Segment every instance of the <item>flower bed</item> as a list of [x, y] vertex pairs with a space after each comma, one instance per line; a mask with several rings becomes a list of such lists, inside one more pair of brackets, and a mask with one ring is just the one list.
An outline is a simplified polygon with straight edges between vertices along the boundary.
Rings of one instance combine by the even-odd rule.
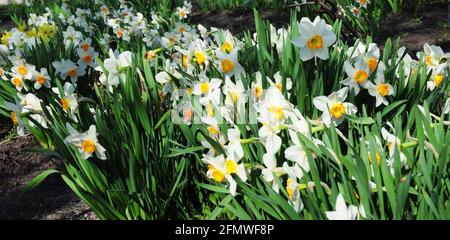
[[[450, 131], [448, 117], [450, 106], [448, 78], [450, 55], [437, 46], [425, 44], [423, 50], [412, 57], [395, 41], [387, 40], [382, 50], [367, 36], [349, 45], [350, 39], [342, 34], [346, 20], [324, 14], [313, 18], [305, 17], [304, 12], [292, 11], [290, 25], [278, 29], [255, 14], [256, 33], [245, 32], [242, 38], [236, 38], [227, 30], [190, 25], [186, 22], [192, 11], [191, 3], [155, 2], [150, 12], [139, 0], [129, 3], [101, 2], [95, 9], [81, 0], [69, 4], [29, 5], [28, 19], [14, 18], [17, 27], [2, 35], [0, 66], [0, 113], [12, 119], [18, 134], [32, 133], [43, 147], [34, 151], [51, 155], [65, 164], [63, 170], [47, 170], [31, 181], [25, 190], [30, 190], [51, 174], [60, 174], [69, 187], [102, 219], [407, 219], [448, 219], [450, 215], [448, 173]], [[369, 6], [366, 11], [376, 11]]]

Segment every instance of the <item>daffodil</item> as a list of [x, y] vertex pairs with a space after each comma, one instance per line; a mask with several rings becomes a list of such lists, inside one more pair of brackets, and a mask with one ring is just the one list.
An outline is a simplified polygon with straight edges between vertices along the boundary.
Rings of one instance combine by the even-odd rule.
[[[448, 57], [447, 56], [444, 52], [441, 47], [435, 45], [431, 45], [431, 46], [427, 43], [425, 43], [423, 47], [424, 59], [424, 63], [428, 66], [429, 70], [439, 66], [441, 64], [441, 60], [442, 60]], [[418, 52], [417, 55], [418, 59], [421, 59], [422, 55], [422, 53]]]
[[352, 115], [357, 112], [357, 108], [353, 104], [345, 102], [348, 93], [348, 89], [349, 88], [345, 87], [336, 92], [334, 92], [330, 95], [328, 97], [324, 96], [320, 96], [313, 99], [314, 106], [319, 110], [323, 112], [321, 119], [326, 126], [333, 124], [336, 126], [340, 125], [344, 120], [346, 115]]
[[3, 81], [8, 81], [9, 80], [4, 69], [1, 67], [0, 68], [0, 79], [5, 80]]
[[18, 65], [14, 65], [11, 69], [12, 74], [19, 75], [20, 75], [22, 79], [31, 80], [33, 76], [33, 72], [35, 71], [35, 66], [25, 63], [19, 63]]
[[263, 162], [265, 166], [265, 167], [262, 171], [262, 176], [264, 180], [270, 183], [272, 183], [272, 188], [275, 192], [279, 193], [279, 186], [277, 182], [276, 180], [275, 182], [275, 176], [281, 176], [287, 173], [283, 167], [279, 167], [278, 168], [276, 159], [274, 155], [269, 153], [270, 154], [267, 153], [263, 155]]
[[287, 117], [288, 112], [293, 111], [294, 107], [291, 103], [286, 100], [283, 95], [280, 91], [277, 86], [272, 86], [265, 92], [264, 99], [260, 102], [255, 104], [255, 108], [260, 114], [260, 120], [263, 124], [270, 123], [277, 125], [284, 123]]
[[317, 16], [312, 23], [309, 18], [302, 18], [299, 24], [299, 28], [300, 36], [291, 40], [295, 46], [300, 47], [300, 56], [301, 60], [306, 61], [311, 59], [315, 57], [325, 60], [329, 58], [328, 46], [329, 47], [334, 44], [336, 40], [336, 36], [333, 32], [331, 26], [326, 24], [324, 20]]
[[241, 80], [236, 80], [236, 83], [233, 83], [229, 77], [225, 77], [225, 83], [222, 89], [223, 89], [223, 93], [225, 97], [225, 106], [229, 108], [229, 110], [233, 110], [234, 115], [237, 115], [238, 118], [245, 117], [241, 114], [243, 114], [245, 110], [245, 103], [247, 102], [247, 98], [246, 91], [243, 84]]
[[28, 88], [27, 84], [24, 81], [23, 77], [19, 74], [12, 74], [11, 77], [11, 82], [17, 90], [17, 91], [21, 91], [23, 89], [27, 90]]
[[350, 12], [354, 15], [352, 16], [359, 17], [360, 17], [361, 13], [361, 11], [359, 7], [352, 5], [350, 5], [349, 8]]
[[242, 67], [238, 61], [238, 57], [237, 55], [238, 53], [236, 48], [231, 51], [232, 52], [226, 53], [221, 52], [223, 51], [216, 51], [218, 70], [226, 76], [230, 77], [235, 76], [235, 78], [240, 78], [240, 76], [244, 71], [243, 67]]
[[60, 98], [60, 102], [61, 106], [65, 112], [70, 112], [72, 115], [72, 119], [76, 119], [75, 115], [73, 115], [77, 109], [78, 107], [78, 102], [77, 98], [75, 94], [75, 86], [68, 82], [66, 82], [63, 87], [63, 88], [61, 93], [58, 88], [52, 88], [52, 91], [56, 93]]
[[67, 79], [65, 78], [69, 77], [72, 83], [75, 84], [77, 83], [79, 77], [83, 76], [86, 74], [85, 67], [79, 66], [70, 60], [68, 60], [62, 59], [64, 60], [52, 62], [52, 66], [53, 66], [55, 70], [55, 74], [59, 74], [60, 75], [62, 79]]
[[10, 113], [11, 119], [14, 125], [15, 127], [16, 125], [17, 132], [19, 136], [24, 136], [25, 134], [26, 126], [21, 116], [22, 112], [22, 107], [20, 103], [16, 103], [4, 102], [4, 105], [6, 109], [10, 111]]
[[219, 89], [222, 83], [222, 80], [217, 78], [209, 79], [205, 76], [201, 76], [200, 78], [200, 82], [194, 85], [193, 94], [199, 96], [207, 96], [211, 94], [214, 91]]
[[409, 54], [405, 53], [406, 51], [406, 47], [402, 47], [398, 49], [397, 55], [398, 59], [401, 59], [401, 62], [396, 69], [396, 76], [400, 78], [400, 71], [402, 67], [403, 73], [405, 77], [405, 87], [408, 82], [407, 80], [417, 75], [418, 71], [418, 61], [414, 60]]
[[238, 162], [241, 160], [235, 157], [237, 156], [227, 156], [225, 159], [224, 155], [220, 155], [215, 157], [207, 156], [209, 155], [204, 155], [202, 161], [209, 165], [208, 166], [207, 176], [217, 182], [222, 183], [226, 181], [228, 182], [229, 186], [230, 193], [234, 196], [236, 195], [237, 184], [233, 177], [233, 174], [236, 174], [244, 183], [247, 179], [247, 174], [243, 164]]
[[66, 125], [66, 127], [69, 133], [69, 136], [65, 138], [64, 142], [69, 145], [72, 144], [76, 146], [84, 159], [87, 159], [91, 157], [95, 154], [96, 157], [103, 160], [107, 159], [105, 154], [106, 150], [99, 144], [97, 137], [96, 126], [92, 124], [89, 128], [89, 130], [83, 133], [80, 133], [73, 128], [68, 122]]
[[343, 196], [340, 192], [337, 197], [335, 207], [335, 211], [329, 211], [325, 212], [326, 215], [329, 220], [356, 220], [358, 213], [358, 209], [357, 207], [353, 205], [347, 206]]
[[[388, 149], [389, 153], [388, 166], [390, 167], [391, 173], [392, 174], [394, 174], [394, 161], [395, 153], [398, 152], [400, 158], [400, 162], [402, 166], [406, 166], [407, 168], [406, 162], [406, 158], [405, 154], [401, 152], [401, 140], [394, 134], [390, 133], [387, 129], [383, 127], [381, 130], [381, 133], [384, 140]], [[392, 126], [390, 128], [394, 129]]]
[[217, 33], [216, 37], [219, 47], [216, 52], [221, 52], [224, 54], [228, 54], [235, 50], [237, 51], [239, 48], [239, 43], [237, 39], [235, 39], [229, 30], [225, 31], [222, 31]]
[[33, 79], [31, 80], [35, 81], [34, 86], [35, 89], [39, 89], [43, 86], [46, 88], [50, 88], [51, 86], [50, 82], [51, 80], [51, 79], [46, 68], [41, 68], [40, 71], [35, 71], [34, 74]]
[[370, 71], [368, 66], [363, 60], [359, 60], [359, 61], [355, 63], [355, 66], [351, 66], [353, 65], [348, 61], [347, 60], [344, 64], [344, 69], [348, 77], [348, 78], [340, 82], [343, 84], [350, 87], [350, 89], [353, 89], [356, 95], [359, 93], [361, 87], [367, 89], [370, 85], [370, 79], [369, 81]]
[[255, 79], [257, 81], [252, 81], [251, 85], [252, 95], [255, 103], [259, 101], [263, 98], [264, 91], [262, 83], [262, 77], [260, 71], [256, 72]]
[[199, 66], [205, 67], [209, 65], [209, 60], [210, 58], [206, 51], [206, 43], [198, 39], [193, 43], [192, 43], [189, 49], [193, 54], [193, 58], [196, 64]]
[[445, 65], [441, 65], [435, 69], [432, 73], [430, 80], [427, 83], [427, 89], [431, 91], [432, 91], [435, 89], [440, 87], [445, 81], [446, 78], [447, 80], [447, 74], [444, 70]]
[[120, 83], [120, 79], [124, 79], [126, 74], [126, 70], [131, 66], [132, 58], [132, 53], [129, 51], [125, 51], [120, 53], [116, 50], [114, 53], [111, 48], [109, 51], [109, 57], [104, 62], [104, 68], [107, 72], [103, 72], [103, 67], [98, 67], [94, 69], [97, 71], [102, 72], [102, 74], [99, 79], [102, 84], [109, 87], [109, 90], [112, 91], [112, 86], [116, 86]]
[[293, 166], [289, 166], [286, 162], [283, 165], [283, 170], [287, 173], [288, 177], [286, 184], [286, 190], [288, 194], [289, 202], [293, 207], [296, 212], [300, 212], [303, 208], [304, 206], [300, 196], [300, 191], [302, 187], [298, 182], [298, 178], [297, 176], [302, 173], [301, 172], [302, 170], [296, 165], [292, 167]]
[[378, 74], [377, 75], [375, 80], [375, 84], [370, 83], [370, 85], [368, 89], [369, 94], [372, 96], [376, 97], [376, 107], [380, 106], [381, 104], [388, 105], [388, 102], [386, 98], [388, 96], [393, 95], [394, 91], [394, 88], [389, 83], [385, 83], [384, 79], [384, 75]]
[[226, 149], [228, 155], [236, 156], [236, 158], [240, 159], [244, 157], [244, 151], [240, 140], [240, 130], [236, 127], [232, 128], [227, 129], [227, 136], [229, 141], [227, 145], [225, 147], [225, 151]]
[[354, 0], [358, 3], [359, 3], [361, 7], [366, 8], [367, 8], [368, 3], [370, 3], [370, 0]]
[[285, 89], [283, 89], [283, 85], [282, 80], [283, 82], [283, 77], [282, 77], [280, 72], [279, 71], [274, 74], [274, 82], [270, 79], [269, 78], [267, 79], [271, 86], [276, 86], [280, 91], [280, 92], [284, 93], [290, 90], [291, 90], [292, 86], [292, 82], [291, 78], [287, 77], [285, 81], [286, 81], [285, 85]]
[[347, 52], [347, 54], [352, 60], [356, 60], [357, 61], [361, 59], [362, 60], [366, 63], [369, 69], [370, 74], [371, 73], [375, 72], [376, 69], [378, 74], [383, 74], [386, 69], [386, 67], [382, 61], [380, 61], [380, 50], [376, 44], [375, 43], [371, 43], [367, 45], [367, 46], [360, 41], [361, 40], [357, 40], [357, 42], [354, 47], [350, 47]]
[[81, 32], [77, 31], [71, 26], [70, 26], [65, 30], [67, 31], [63, 31], [64, 43], [66, 49], [73, 46], [78, 46], [78, 45], [81, 41], [83, 36]]
[[178, 7], [177, 9], [177, 13], [179, 17], [183, 19], [187, 18], [190, 13], [190, 10], [188, 8], [184, 7]]
[[[29, 93], [25, 95], [18, 95], [20, 100], [20, 103], [22, 107], [21, 110], [21, 114], [29, 114], [28, 118], [32, 119], [40, 125], [39, 127], [47, 128], [47, 122], [43, 116], [42, 115], [43, 112], [42, 107], [42, 100], [41, 100], [35, 95], [31, 93]], [[30, 127], [34, 127], [36, 126], [34, 122], [30, 120], [29, 125]]]
[[86, 48], [79, 48], [78, 47], [77, 52], [79, 59], [77, 63], [81, 68], [85, 68], [88, 66], [94, 68], [97, 66], [96, 61], [97, 56], [98, 58], [98, 54], [92, 47], [88, 47], [90, 48], [86, 51], [84, 49]]

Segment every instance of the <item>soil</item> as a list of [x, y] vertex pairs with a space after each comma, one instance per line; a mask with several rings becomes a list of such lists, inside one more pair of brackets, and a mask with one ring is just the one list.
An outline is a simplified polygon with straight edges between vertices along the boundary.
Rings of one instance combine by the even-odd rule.
[[[250, 9], [235, 9], [231, 10], [225, 10], [201, 11], [194, 11], [191, 17], [191, 24], [202, 24], [205, 28], [215, 27], [225, 29], [229, 29], [232, 33], [238, 37], [241, 37], [245, 31], [255, 32], [254, 12]], [[259, 10], [260, 15], [263, 20], [267, 20], [276, 27], [279, 28], [284, 26], [288, 24], [290, 19], [289, 11], [281, 12], [277, 12], [269, 10]]]
[[384, 23], [384, 30], [376, 40], [377, 42], [382, 43], [389, 37], [395, 39], [400, 36], [400, 45], [406, 47], [409, 51], [414, 53], [423, 49], [423, 44], [426, 43], [437, 45], [443, 48], [444, 52], [450, 52], [450, 27], [447, 22], [448, 16], [448, 3], [434, 3], [432, 4], [426, 4], [418, 15], [421, 18], [417, 18], [411, 13], [406, 11], [398, 14], [389, 14]]
[[40, 154], [24, 152], [23, 149], [38, 145], [32, 136], [27, 136], [4, 141], [0, 143], [0, 219], [37, 219], [60, 220], [96, 219], [95, 214], [80, 200], [75, 195], [65, 184], [59, 175], [51, 175], [39, 186], [25, 195], [19, 204], [17, 200], [22, 190], [28, 182], [44, 170], [57, 167], [50, 157]]

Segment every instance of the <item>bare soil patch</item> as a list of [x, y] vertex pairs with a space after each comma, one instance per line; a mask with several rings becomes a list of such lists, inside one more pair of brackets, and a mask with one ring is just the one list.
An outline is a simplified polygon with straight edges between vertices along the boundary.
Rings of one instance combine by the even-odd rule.
[[44, 170], [58, 167], [46, 155], [24, 152], [22, 150], [28, 147], [36, 146], [37, 144], [32, 136], [27, 136], [4, 141], [0, 143], [0, 219], [47, 219], [60, 220], [83, 219], [96, 219], [95, 214], [80, 200], [75, 195], [65, 184], [62, 180], [60, 176], [55, 175], [48, 178], [37, 188], [25, 195], [19, 204], [17, 200], [22, 190], [28, 182]]

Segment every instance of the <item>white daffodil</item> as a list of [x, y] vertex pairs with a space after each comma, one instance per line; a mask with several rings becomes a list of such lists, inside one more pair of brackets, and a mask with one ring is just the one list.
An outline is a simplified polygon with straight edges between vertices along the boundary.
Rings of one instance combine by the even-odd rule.
[[375, 84], [370, 83], [370, 85], [368, 89], [369, 94], [372, 96], [376, 97], [376, 107], [381, 106], [379, 105], [383, 104], [387, 106], [389, 104], [386, 98], [388, 96], [393, 95], [394, 91], [393, 87], [389, 84], [384, 82], [384, 75], [378, 74], [377, 75], [375, 80]]
[[161, 38], [161, 45], [166, 49], [170, 49], [180, 41], [181, 37], [181, 35], [177, 33], [166, 32], [164, 35], [165, 36]]
[[283, 122], [286, 118], [288, 112], [293, 111], [294, 107], [290, 102], [285, 99], [283, 95], [280, 91], [276, 86], [271, 86], [266, 92], [264, 98], [261, 102], [255, 104], [255, 108], [260, 114], [260, 120], [263, 124], [267, 123], [271, 123], [277, 125]]
[[95, 153], [96, 157], [103, 160], [107, 159], [105, 154], [106, 150], [99, 144], [97, 137], [96, 126], [92, 124], [89, 128], [89, 130], [83, 133], [80, 133], [73, 128], [68, 122], [66, 125], [69, 133], [69, 136], [65, 138], [64, 142], [67, 144], [72, 144], [76, 146], [84, 159], [88, 159]]
[[24, 136], [25, 134], [26, 126], [21, 117], [22, 110], [22, 106], [20, 103], [16, 103], [4, 102], [4, 104], [5, 108], [9, 110], [12, 121], [17, 130], [18, 135], [20, 136]]
[[6, 74], [5, 70], [1, 67], [0, 68], [0, 79], [5, 80], [3, 81], [8, 81], [9, 79], [6, 75]]
[[403, 62], [397, 66], [396, 71], [396, 77], [400, 77], [401, 64], [403, 66], [403, 73], [405, 77], [405, 87], [408, 82], [407, 80], [416, 75], [418, 71], [418, 61], [414, 60], [409, 54], [405, 54], [406, 50], [405, 46], [398, 49], [397, 55], [398, 59], [404, 58], [400, 61]]
[[301, 60], [306, 61], [311, 59], [315, 57], [325, 60], [329, 58], [328, 46], [329, 47], [334, 44], [336, 40], [336, 36], [333, 32], [331, 26], [326, 24], [324, 20], [317, 16], [312, 23], [309, 18], [302, 18], [299, 24], [299, 28], [300, 36], [292, 40], [292, 42], [295, 46], [300, 47], [300, 56]]
[[253, 96], [255, 101], [253, 102], [257, 102], [261, 100], [263, 96], [264, 91], [263, 93], [262, 77], [260, 71], [256, 72], [255, 79], [257, 81], [254, 81], [250, 84], [252, 84], [251, 88], [252, 92], [252, 96]]
[[102, 74], [99, 79], [102, 84], [109, 87], [112, 92], [112, 86], [116, 86], [120, 83], [120, 79], [124, 80], [126, 73], [126, 69], [131, 66], [132, 58], [132, 53], [129, 51], [127, 51], [120, 53], [116, 50], [114, 53], [111, 48], [109, 51], [109, 57], [104, 62], [104, 67], [107, 73], [103, 72], [103, 67], [98, 67], [94, 69], [97, 71], [102, 72]]
[[289, 202], [294, 208], [295, 212], [300, 212], [303, 208], [304, 206], [300, 196], [300, 191], [302, 187], [303, 186], [298, 183], [298, 175], [301, 174], [302, 170], [296, 165], [292, 167], [290, 166], [285, 162], [283, 165], [284, 170], [288, 175], [289, 176], [286, 183], [286, 189], [288, 194]]
[[367, 4], [371, 2], [368, 0], [355, 0], [356, 2], [360, 4], [361, 7], [366, 8], [367, 8]]
[[267, 154], [274, 155], [280, 150], [282, 142], [281, 138], [277, 134], [280, 133], [280, 129], [273, 125], [269, 123], [268, 123], [266, 124], [265, 124], [259, 129], [258, 134], [259, 137], [264, 146], [265, 146]]
[[435, 69], [432, 74], [430, 79], [427, 83], [427, 88], [429, 91], [433, 91], [434, 89], [439, 88], [447, 77], [446, 75], [447, 75], [444, 70], [445, 65], [441, 65]]
[[244, 71], [243, 67], [239, 64], [237, 55], [238, 53], [236, 48], [229, 53], [224, 53], [221, 51], [216, 51], [218, 70], [226, 76], [230, 77], [235, 76], [235, 78], [240, 78], [241, 74], [245, 72]]
[[24, 81], [23, 77], [21, 75], [17, 74], [12, 74], [10, 79], [12, 83], [15, 87], [17, 91], [21, 91], [23, 89], [28, 90], [28, 86], [27, 85]]
[[264, 100], [255, 104], [255, 109], [260, 115], [258, 119], [263, 124], [258, 133], [261, 140], [265, 147], [268, 154], [276, 154], [281, 147], [281, 139], [278, 135], [286, 119], [289, 112], [293, 111], [293, 105], [287, 101], [277, 87], [273, 86], [267, 90], [265, 95]]
[[95, 59], [98, 57], [98, 53], [93, 50], [95, 49], [91, 48], [88, 48], [90, 49], [86, 51], [82, 48], [78, 48], [77, 51], [79, 58], [78, 62], [77, 62], [80, 67], [85, 68], [88, 66], [95, 68], [97, 64], [96, 63]]
[[395, 152], [398, 151], [400, 158], [400, 162], [402, 166], [406, 166], [407, 167], [406, 163], [407, 160], [405, 155], [401, 151], [401, 142], [399, 138], [394, 134], [389, 133], [389, 132], [386, 128], [382, 128], [381, 131], [382, 136], [385, 141], [386, 144], [389, 151], [389, 154], [388, 165], [390, 168], [392, 174], [394, 174], [394, 162]]
[[230, 78], [226, 75], [225, 82], [225, 83], [223, 87], [223, 93], [225, 97], [225, 106], [230, 109], [228, 110], [233, 110], [234, 115], [237, 115], [237, 118], [244, 117], [242, 114], [244, 113], [245, 109], [245, 103], [247, 102], [247, 98], [246, 91], [243, 84], [241, 80], [236, 80], [236, 83], [233, 83]]
[[50, 88], [51, 86], [50, 82], [51, 80], [51, 79], [46, 68], [41, 68], [40, 71], [35, 71], [34, 74], [33, 79], [31, 80], [35, 81], [34, 86], [35, 89], [39, 89], [43, 86], [46, 88]]
[[[431, 45], [431, 46], [427, 43], [425, 43], [423, 47], [424, 52], [424, 60], [425, 64], [430, 68], [428, 69], [432, 69], [440, 65], [442, 59], [447, 57], [447, 56], [444, 52], [441, 47], [435, 45]], [[418, 59], [421, 59], [423, 53], [419, 52], [417, 54]]]
[[177, 9], [177, 13], [180, 18], [183, 19], [187, 18], [190, 13], [190, 9], [187, 8], [183, 6], [184, 7], [178, 7]]
[[[76, 111], [78, 107], [78, 103], [77, 98], [75, 94], [75, 86], [68, 82], [67, 81], [64, 85], [63, 90], [61, 93], [58, 88], [52, 88], [52, 91], [56, 93], [60, 98], [60, 103], [62, 107], [65, 112], [69, 112], [69, 109], [72, 114]], [[73, 115], [72, 119], [76, 119], [75, 115]]]
[[189, 48], [192, 53], [193, 51], [194, 60], [197, 64], [197, 65], [206, 67], [209, 63], [209, 58], [210, 58], [206, 52], [206, 45], [203, 41], [199, 40], [198, 40], [191, 44], [190, 48]]
[[236, 126], [235, 128], [231, 128], [227, 130], [227, 135], [229, 142], [225, 147], [225, 151], [226, 150], [228, 155], [236, 156], [238, 159], [242, 159], [244, 156], [244, 151], [241, 144], [240, 139], [240, 132], [238, 128]]
[[318, 109], [323, 112], [321, 119], [326, 126], [330, 126], [332, 123], [336, 126], [340, 125], [344, 120], [346, 115], [352, 115], [356, 113], [358, 109], [354, 105], [350, 103], [344, 102], [347, 97], [348, 92], [348, 88], [346, 87], [334, 92], [330, 95], [328, 97], [324, 96], [320, 96], [313, 99], [314, 106]]
[[353, 16], [358, 17], [360, 17], [361, 13], [361, 11], [359, 7], [352, 5], [351, 5], [348, 7], [350, 11], [353, 15]]
[[29, 93], [25, 95], [19, 95], [20, 99], [20, 103], [22, 106], [22, 113], [27, 113], [42, 114], [43, 112], [41, 104], [42, 101], [35, 95], [31, 93]]
[[358, 213], [358, 209], [355, 205], [351, 205], [347, 207], [347, 204], [346, 204], [343, 196], [340, 192], [337, 197], [335, 207], [335, 211], [328, 211], [327, 210], [326, 215], [329, 220], [356, 220]]
[[363, 44], [360, 40], [358, 40], [354, 47], [350, 47], [347, 52], [347, 54], [352, 60], [356, 60], [357, 62], [360, 58], [361, 59], [368, 65], [369, 71], [371, 73], [375, 72], [376, 69], [378, 73], [383, 74], [386, 69], [386, 67], [383, 62], [380, 62], [380, 50], [376, 44], [375, 43], [371, 43], [367, 45]]
[[83, 76], [86, 74], [85, 67], [79, 66], [70, 60], [64, 60], [64, 59], [60, 61], [61, 62], [56, 61], [52, 63], [53, 66], [55, 70], [55, 74], [59, 74], [60, 75], [62, 79], [67, 79], [65, 78], [69, 77], [72, 83], [75, 84], [77, 83], [79, 77]]
[[70, 26], [65, 30], [67, 31], [63, 31], [64, 43], [66, 49], [72, 46], [78, 46], [78, 45], [81, 41], [83, 37], [82, 33], [78, 31], [77, 31], [71, 26]]
[[265, 167], [262, 171], [262, 176], [264, 180], [270, 183], [272, 183], [272, 188], [275, 192], [279, 193], [279, 187], [277, 183], [277, 181], [275, 181], [275, 176], [281, 176], [287, 173], [283, 167], [277, 167], [277, 163], [276, 159], [274, 155], [269, 153], [270, 154], [267, 153], [263, 155], [263, 162], [266, 168]]
[[291, 90], [292, 86], [292, 82], [291, 78], [286, 78], [285, 90], [284, 88], [283, 90], [283, 86], [282, 82], [283, 78], [280, 73], [279, 71], [274, 74], [274, 78], [275, 82], [274, 82], [270, 79], [269, 78], [267, 79], [271, 86], [276, 86], [283, 94], [286, 90], [287, 91]]
[[225, 159], [224, 155], [220, 155], [215, 157], [211, 157], [205, 154], [202, 159], [208, 166], [207, 176], [217, 182], [224, 182], [225, 180], [229, 183], [229, 187], [230, 193], [235, 197], [236, 193], [237, 184], [232, 175], [235, 174], [241, 178], [241, 180], [245, 182], [247, 179], [247, 175], [243, 164], [238, 162], [241, 160], [233, 156], [229, 156]]
[[11, 70], [12, 74], [16, 75], [20, 75], [22, 79], [31, 80], [33, 76], [33, 72], [35, 71], [35, 66], [34, 66], [30, 64], [22, 63], [23, 64], [15, 65], [11, 68]]
[[80, 42], [79, 47], [81, 49], [86, 52], [90, 51], [91, 49], [92, 51], [92, 45], [91, 47], [92, 42], [91, 38], [88, 38], [84, 39], [84, 40]]
[[222, 80], [220, 79], [214, 78], [210, 80], [205, 76], [200, 76], [200, 82], [194, 85], [193, 92], [191, 92], [195, 95], [200, 96], [207, 96], [214, 92], [214, 91], [219, 89], [222, 83]]
[[171, 60], [167, 60], [165, 64], [165, 71], [160, 72], [155, 76], [155, 80], [160, 84], [162, 85], [162, 92], [164, 95], [171, 94], [172, 98], [177, 99], [178, 99], [179, 91], [178, 87], [176, 82], [181, 80], [182, 79], [182, 75], [178, 72], [170, 61]]
[[220, 52], [224, 54], [228, 54], [235, 50], [237, 51], [239, 48], [239, 44], [237, 39], [235, 39], [229, 30], [225, 31], [217, 32], [216, 39], [219, 47], [216, 52]]
[[362, 60], [359, 60], [359, 61], [355, 63], [355, 66], [351, 66], [353, 65], [348, 61], [347, 60], [344, 64], [344, 69], [348, 77], [348, 78], [340, 82], [343, 84], [350, 87], [350, 89], [353, 89], [356, 95], [359, 93], [361, 87], [367, 89], [370, 85], [369, 77], [370, 75], [369, 68], [367, 64]]

